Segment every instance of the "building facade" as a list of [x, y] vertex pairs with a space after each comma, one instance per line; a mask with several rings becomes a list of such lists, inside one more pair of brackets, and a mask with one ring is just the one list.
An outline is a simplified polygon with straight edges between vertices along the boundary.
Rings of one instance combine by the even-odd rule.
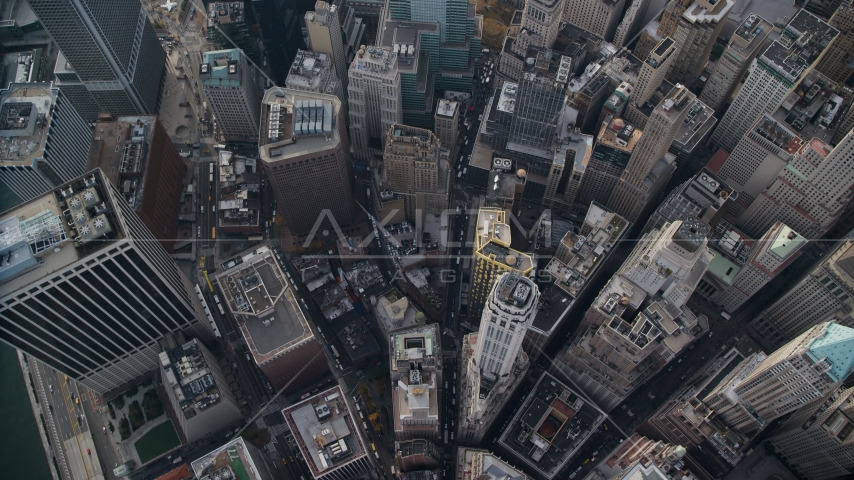
[[828, 47], [828, 52], [816, 65], [816, 69], [835, 82], [844, 84], [854, 73], [854, 66], [850, 60], [854, 55], [854, 5], [844, 1], [835, 12], [828, 22], [831, 26], [839, 30], [840, 34]]
[[683, 12], [672, 38], [679, 47], [679, 51], [668, 73], [668, 79], [672, 82], [677, 83], [690, 84], [697, 79], [708, 61], [710, 52], [727, 20], [728, 16], [734, 5], [734, 0], [694, 0], [692, 4]]
[[328, 55], [331, 60], [338, 78], [343, 84], [343, 90], [347, 91], [348, 76], [347, 71], [348, 60], [343, 38], [339, 14], [340, 6], [320, 0], [314, 5], [314, 11], [305, 13], [304, 22], [307, 29], [311, 51]]
[[28, 3], [61, 52], [62, 61], [57, 60], [56, 80], [58, 86], [87, 122], [94, 122], [98, 113], [104, 111], [119, 115], [152, 114], [157, 113], [165, 72], [166, 54], [159, 42], [145, 10], [137, 0], [121, 0], [117, 2], [101, 3], [90, 0], [79, 0], [57, 3], [50, 0], [35, 0]]
[[312, 51], [298, 50], [285, 83], [286, 87], [292, 89], [334, 95], [346, 106], [348, 100], [346, 94], [347, 90], [343, 88], [342, 82], [339, 78], [329, 55]]
[[333, 221], [335, 229], [350, 224], [353, 219], [350, 154], [341, 102], [334, 96], [273, 87], [265, 93], [261, 107], [262, 136], [259, 140], [259, 153], [290, 231], [296, 235], [305, 235]]
[[626, 0], [584, 0], [578, 1], [564, 0], [564, 20], [596, 35], [608, 41], [612, 40], [624, 11]]
[[258, 124], [260, 116], [259, 103], [261, 92], [256, 68], [249, 65], [245, 56], [239, 49], [231, 49], [203, 52], [201, 57], [199, 76], [219, 129], [226, 141], [253, 143], [258, 141], [259, 128]]
[[441, 145], [450, 150], [454, 149], [460, 130], [460, 124], [459, 119], [460, 111], [463, 108], [459, 102], [445, 99], [440, 99], [437, 104], [434, 122], [434, 131], [441, 143]]
[[7, 259], [0, 269], [0, 296], [3, 300], [0, 316], [3, 320], [0, 339], [29, 354], [95, 391], [102, 394], [124, 387], [142, 375], [159, 367], [160, 338], [166, 333], [180, 331], [204, 341], [212, 341], [214, 334], [187, 280], [137, 215], [99, 169], [75, 179], [0, 216], [0, 229], [4, 232], [1, 253]]
[[[0, 182], [21, 201], [28, 201], [66, 182], [83, 174], [86, 170], [89, 146], [92, 139], [92, 130], [62, 91], [49, 83], [11, 83], [8, 88], [0, 91], [0, 113], [2, 117], [0, 128]], [[23, 145], [27, 145], [22, 149], [18, 144]]]
[[386, 135], [393, 124], [400, 124], [403, 120], [401, 89], [401, 79], [396, 60], [397, 55], [388, 48], [370, 47], [364, 50], [360, 48], [349, 70], [349, 84], [347, 92], [349, 104], [350, 136], [353, 143], [353, 151], [356, 159], [363, 162], [371, 162], [376, 158], [381, 157]]
[[576, 204], [582, 207], [595, 202], [603, 205], [607, 203], [616, 185], [619, 181], [643, 132], [619, 118], [615, 118], [602, 125], [592, 152], [591, 159], [584, 173], [576, 200]]

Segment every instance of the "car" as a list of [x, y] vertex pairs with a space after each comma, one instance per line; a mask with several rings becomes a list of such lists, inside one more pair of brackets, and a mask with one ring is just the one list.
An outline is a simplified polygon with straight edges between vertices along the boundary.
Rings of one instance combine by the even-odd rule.
[[49, 385], [49, 390], [52, 395], [54, 392], [54, 390], [52, 384]]
[[87, 448], [87, 454], [90, 455], [91, 455], [91, 452], [90, 448]]

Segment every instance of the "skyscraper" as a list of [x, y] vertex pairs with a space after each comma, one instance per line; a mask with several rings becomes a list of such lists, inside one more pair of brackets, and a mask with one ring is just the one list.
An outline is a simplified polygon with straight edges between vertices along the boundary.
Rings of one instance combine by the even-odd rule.
[[99, 393], [107, 393], [159, 367], [159, 341], [165, 333], [179, 331], [204, 340], [213, 340], [213, 334], [196, 297], [190, 294], [189, 283], [119, 192], [98, 169], [61, 185], [45, 194], [0, 215], [0, 255], [5, 259], [0, 267], [0, 320], [0, 339], [42, 361]]
[[499, 208], [481, 208], [478, 212], [476, 229], [475, 234], [474, 257], [472, 269], [471, 298], [468, 310], [470, 318], [480, 319], [485, 304], [497, 278], [504, 272], [512, 272], [527, 276], [534, 268], [533, 258], [529, 255], [510, 248], [511, 240], [511, 231], [506, 219], [506, 212]]
[[816, 69], [837, 83], [845, 83], [854, 73], [854, 68], [850, 60], [854, 55], [854, 5], [849, 2], [839, 7], [829, 21], [830, 26], [838, 29], [841, 33], [829, 46], [826, 54], [816, 65]]
[[299, 50], [292, 65], [285, 84], [287, 88], [312, 92], [335, 95], [345, 106], [347, 102], [347, 91], [343, 88], [341, 79], [337, 75], [334, 66], [331, 61], [331, 57], [324, 53], [303, 50]]
[[261, 133], [259, 141], [259, 154], [289, 229], [295, 235], [305, 235], [315, 230], [328, 228], [332, 216], [337, 226], [349, 225], [353, 220], [349, 144], [340, 100], [336, 96], [281, 88], [272, 88], [265, 92], [261, 106]]
[[548, 49], [552, 48], [554, 42], [557, 37], [565, 0], [527, 0], [523, 9], [519, 33], [513, 43], [512, 51], [520, 55], [526, 55], [528, 47], [538, 47]]
[[91, 129], [59, 88], [47, 83], [11, 83], [8, 88], [0, 91], [0, 182], [22, 201], [28, 201], [84, 173], [92, 137]]
[[206, 51], [201, 54], [200, 70], [198, 77], [202, 84], [206, 95], [217, 121], [218, 126], [227, 141], [253, 143], [258, 142], [259, 101], [261, 94], [257, 69], [249, 65], [245, 56], [239, 49]]
[[368, 47], [364, 50], [360, 49], [350, 66], [348, 91], [350, 130], [350, 137], [353, 143], [353, 153], [358, 161], [369, 162], [376, 158], [381, 158], [385, 142], [385, 137], [392, 125], [402, 123], [403, 119], [401, 91], [401, 77], [396, 59], [398, 55], [389, 48]]
[[480, 441], [503, 406], [521, 381], [529, 363], [527, 356], [521, 347], [526, 332], [537, 312], [539, 293], [537, 286], [529, 279], [515, 273], [503, 273], [492, 287], [484, 309], [478, 333], [466, 335], [463, 348], [461, 400], [458, 433], [460, 440], [476, 443]]
[[471, 91], [475, 70], [475, 63], [480, 56], [483, 18], [475, 13], [475, 6], [466, 0], [389, 0], [387, 10], [380, 23], [376, 45], [395, 49], [397, 63], [400, 73], [404, 124], [424, 128], [432, 128], [434, 100], [433, 95], [434, 90]]
[[827, 480], [849, 476], [854, 472], [854, 437], [850, 434], [854, 426], [854, 410], [854, 388], [835, 390], [820, 401], [816, 401], [801, 408], [782, 424], [776, 435], [770, 439], [777, 452], [785, 456], [794, 471], [815, 480]]
[[693, 215], [714, 228], [726, 211], [727, 206], [738, 195], [735, 191], [704, 167], [698, 174], [678, 187], [661, 203], [650, 217], [643, 231], [648, 232], [652, 230], [661, 228], [668, 222], [675, 222]]
[[440, 329], [438, 324], [430, 324], [417, 326], [395, 332], [389, 336], [391, 381], [393, 387], [392, 396], [394, 416], [393, 420], [396, 440], [426, 439], [438, 441], [441, 436], [439, 414], [439, 391], [442, 387], [442, 367], [440, 337]]
[[447, 156], [442, 154], [438, 138], [428, 130], [396, 124], [391, 126], [386, 138], [382, 166], [375, 169], [377, 192], [387, 190], [403, 195], [405, 219], [416, 226], [415, 239], [420, 240], [428, 214], [437, 218], [447, 210], [451, 171]]
[[671, 35], [674, 40], [679, 47], [679, 51], [668, 73], [668, 79], [675, 83], [691, 84], [700, 74], [708, 61], [712, 47], [725, 24], [729, 13], [734, 5], [734, 0], [694, 0], [692, 4], [683, 12], [675, 30]]
[[327, 54], [331, 59], [338, 77], [344, 83], [344, 90], [347, 91], [347, 56], [342, 36], [341, 23], [339, 17], [339, 6], [320, 0], [315, 4], [314, 11], [305, 13], [305, 23], [308, 33], [311, 51]]
[[52, 0], [29, 0], [29, 4], [62, 53], [65, 61], [57, 61], [57, 84], [78, 110], [86, 121], [93, 122], [100, 111], [122, 114], [156, 113], [163, 81], [166, 55], [140, 2], [136, 0], [119, 0], [112, 2], [97, 2], [93, 0], [73, 0], [66, 2], [56, 2]]
[[739, 93], [722, 119], [712, 137], [712, 143], [731, 153], [741, 138], [763, 114], [771, 113], [776, 109], [823, 55], [827, 47], [840, 32], [806, 10], [800, 10], [783, 30], [780, 38], [771, 44], [751, 65], [748, 76]]
[[586, 168], [576, 200], [576, 204], [582, 207], [589, 205], [594, 201], [603, 205], [607, 203], [643, 133], [640, 129], [628, 124], [622, 118], [616, 118], [602, 125], [591, 158]]
[[295, 59], [298, 49], [305, 49], [306, 47], [300, 26], [300, 19], [305, 12], [305, 7], [301, 14], [294, 0], [252, 0], [252, 6], [256, 20], [259, 23], [264, 42], [265, 52], [268, 58], [272, 75], [278, 85], [284, 85], [290, 67]]
[[637, 82], [631, 98], [631, 102], [637, 105], [642, 105], [649, 100], [665, 76], [676, 57], [678, 50], [678, 46], [673, 39], [666, 37], [657, 44], [644, 61], [638, 74]]
[[802, 147], [798, 154], [793, 156], [785, 168], [781, 169], [774, 180], [745, 211], [737, 224], [747, 233], [753, 236], [767, 228], [778, 220], [784, 222], [808, 238], [820, 238], [835, 224], [851, 200], [854, 186], [854, 169], [851, 162], [854, 157], [854, 129], [834, 148], [815, 138]]
[[439, 139], [442, 146], [450, 150], [454, 149], [461, 127], [459, 120], [460, 113], [464, 106], [459, 102], [446, 99], [440, 99], [437, 104], [434, 122], [434, 132]]
[[854, 368], [854, 358], [851, 354], [854, 343], [854, 330], [833, 322], [827, 322], [811, 328], [787, 344], [766, 357], [764, 353], [755, 353], [744, 360], [712, 390], [704, 397], [704, 403], [717, 412], [718, 416], [729, 426], [746, 434], [761, 430], [775, 419], [793, 412], [799, 408], [820, 399], [841, 385]]
[[612, 40], [624, 10], [625, 0], [564, 0], [564, 19], [568, 22], [601, 37], [607, 41]]
[[123, 197], [168, 253], [172, 253], [178, 239], [178, 218], [181, 213], [181, 201], [185, 190], [184, 183], [186, 167], [158, 117], [153, 115], [113, 117], [102, 113], [99, 117], [86, 171], [100, 168], [104, 175], [120, 192]]
[[701, 101], [716, 111], [720, 111], [728, 101], [736, 86], [742, 78], [748, 67], [759, 52], [762, 45], [770, 33], [773, 27], [769, 22], [752, 13], [735, 31], [722, 55], [715, 64], [700, 96]]
[[237, 48], [241, 49], [244, 53], [257, 62], [254, 42], [249, 34], [244, 7], [244, 2], [212, 2], [208, 4], [207, 24], [209, 33], [215, 50]]
[[558, 376], [567, 377], [583, 390], [605, 411], [611, 411], [638, 387], [689, 346], [704, 331], [698, 318], [685, 304], [714, 257], [706, 247], [709, 227], [692, 216], [685, 220], [675, 222], [645, 235], [621, 267], [599, 294], [584, 316], [577, 335], [555, 359], [552, 370]]
[[614, 36], [613, 43], [619, 47], [624, 46], [632, 40], [637, 33], [646, 14], [650, 0], [631, 0], [631, 3], [617, 28]]
[[840, 324], [854, 327], [854, 322], [850, 313], [854, 304], [854, 245], [850, 240], [841, 243], [793, 287], [775, 302], [763, 310], [751, 323], [752, 328], [756, 331], [759, 342], [767, 349], [772, 350], [791, 340], [809, 328], [821, 322], [833, 319]]
[[633, 223], [640, 217], [645, 209], [656, 199], [668, 182], [675, 168], [675, 156], [667, 152], [683, 122], [692, 110], [696, 96], [683, 86], [678, 84], [652, 112], [644, 130], [643, 135], [635, 148], [629, 161], [607, 204], [608, 207]]

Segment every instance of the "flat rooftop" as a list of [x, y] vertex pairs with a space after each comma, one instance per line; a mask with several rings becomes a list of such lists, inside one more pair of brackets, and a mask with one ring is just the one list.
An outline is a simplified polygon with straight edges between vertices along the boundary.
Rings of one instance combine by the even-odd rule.
[[244, 21], [244, 2], [211, 2], [208, 6], [208, 26], [219, 25], [223, 25], [231, 23], [239, 23]]
[[460, 478], [474, 480], [479, 480], [485, 477], [489, 479], [514, 480], [521, 480], [529, 478], [522, 471], [512, 466], [491, 452], [486, 450], [463, 447], [458, 447], [457, 452], [457, 459], [458, 469], [461, 468], [468, 475]]
[[796, 82], [806, 70], [818, 57], [830, 43], [839, 33], [839, 31], [808, 11], [801, 9], [795, 15], [789, 23], [783, 30], [779, 39], [775, 41], [760, 55], [759, 60], [791, 82]]
[[607, 124], [603, 124], [597, 138], [597, 145], [601, 144], [610, 148], [631, 154], [642, 135], [642, 130], [628, 123], [624, 120], [620, 118], [616, 118]]
[[100, 170], [95, 170], [64, 184], [60, 187], [0, 214], [0, 292], [0, 297], [4, 296], [65, 268], [81, 259], [89, 256], [124, 238], [124, 227], [118, 219], [112, 199], [108, 194], [109, 183]]
[[437, 370], [441, 368], [441, 358], [440, 335], [438, 324], [427, 324], [413, 327], [398, 331], [390, 335], [389, 345], [391, 357], [391, 371], [398, 371], [398, 364], [405, 365], [411, 362], [417, 362], [427, 366], [435, 366]]
[[158, 118], [154, 115], [144, 115], [140, 116], [119, 116], [109, 120], [100, 120], [96, 123], [95, 132], [89, 154], [86, 171], [100, 167], [103, 173], [120, 192], [131, 207], [137, 209], [141, 206], [151, 141], [155, 123]]
[[841, 125], [842, 115], [852, 100], [852, 95], [843, 87], [837, 84], [816, 70], [813, 70], [806, 74], [773, 115], [774, 119], [798, 134], [805, 142], [817, 138], [826, 144], [830, 144], [834, 134]]
[[460, 106], [459, 102], [449, 100], [445, 99], [439, 99], [437, 106], [436, 115], [439, 116], [452, 118], [456, 113]]
[[515, 109], [516, 94], [518, 90], [518, 83], [505, 82], [502, 87], [500, 94], [497, 101], [496, 107], [498, 111], [509, 113], [513, 113]]
[[286, 81], [287, 87], [315, 90], [321, 87], [323, 83], [329, 80], [330, 75], [335, 75], [334, 68], [330, 57], [324, 53], [320, 53], [299, 49], [290, 68]]
[[384, 24], [384, 31], [377, 40], [377, 45], [398, 50], [393, 53], [399, 53], [395, 59], [400, 72], [412, 73], [418, 71], [422, 49], [420, 42], [420, 33], [430, 33], [440, 35], [440, 25], [437, 23], [417, 22], [387, 19]]
[[693, 103], [688, 107], [688, 113], [677, 133], [674, 139], [674, 145], [680, 150], [686, 152], [692, 152], [711, 130], [715, 124], [717, 120], [714, 116], [714, 110], [706, 105], [698, 99], [695, 99]]
[[367, 455], [367, 448], [345, 398], [346, 394], [337, 386], [282, 410], [283, 415], [314, 478], [328, 474]]
[[0, 166], [32, 166], [35, 159], [43, 157], [48, 133], [58, 90], [49, 83], [13, 83], [6, 89], [0, 91]]
[[551, 479], [572, 459], [608, 416], [592, 404], [585, 401], [575, 391], [547, 373], [543, 373], [535, 386], [500, 437], [499, 442], [513, 456], [544, 477]]
[[181, 413], [188, 419], [193, 417], [210, 407], [217, 404], [221, 400], [220, 387], [218, 386], [197, 339], [192, 339], [184, 344], [160, 353], [159, 358], [165, 372], [165, 382], [172, 391], [173, 396], [181, 407]]
[[206, 87], [220, 88], [229, 87], [240, 87], [242, 79], [240, 49], [225, 49], [203, 52], [201, 55], [199, 78]]
[[728, 45], [732, 50], [746, 58], [750, 57], [756, 49], [760, 47], [773, 28], [772, 24], [763, 18], [755, 14], [751, 14], [742, 22], [741, 22], [732, 36]]
[[193, 471], [199, 480], [217, 480], [223, 478], [237, 478], [243, 480], [264, 480], [259, 470], [242, 437], [238, 437], [219, 448], [196, 460], [191, 463]]
[[264, 162], [275, 162], [334, 148], [340, 142], [338, 120], [341, 102], [336, 96], [286, 88], [274, 87], [266, 91], [262, 99], [261, 130], [259, 141], [259, 155]]
[[505, 219], [505, 213], [504, 209], [482, 208], [478, 212], [474, 250], [478, 254], [508, 266], [527, 274], [533, 267], [533, 258], [529, 255], [510, 248], [511, 238], [511, 230]]
[[292, 290], [271, 250], [265, 245], [241, 254], [242, 263], [219, 273], [216, 278], [222, 290], [225, 303], [234, 316], [252, 354], [257, 364], [261, 365], [312, 339], [313, 334]]

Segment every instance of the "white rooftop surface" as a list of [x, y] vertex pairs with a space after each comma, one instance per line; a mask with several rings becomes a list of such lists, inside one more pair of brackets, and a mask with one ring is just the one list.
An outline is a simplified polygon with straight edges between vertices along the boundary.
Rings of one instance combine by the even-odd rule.
[[439, 99], [437, 107], [437, 115], [448, 117], [453, 117], [456, 111], [459, 106], [459, 103], [455, 101], [447, 101], [444, 99]]

